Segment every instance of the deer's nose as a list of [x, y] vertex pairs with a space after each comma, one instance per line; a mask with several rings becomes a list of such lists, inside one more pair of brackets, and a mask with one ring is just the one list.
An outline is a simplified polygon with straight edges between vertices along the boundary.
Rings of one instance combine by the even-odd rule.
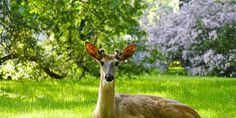
[[105, 77], [106, 81], [110, 82], [110, 81], [114, 80], [114, 76], [111, 74], [106, 74]]

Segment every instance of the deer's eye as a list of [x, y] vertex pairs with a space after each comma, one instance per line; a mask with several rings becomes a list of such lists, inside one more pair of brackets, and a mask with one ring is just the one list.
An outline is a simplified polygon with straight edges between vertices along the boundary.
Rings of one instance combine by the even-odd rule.
[[115, 66], [118, 66], [119, 64], [118, 60], [116, 63], [115, 61]]
[[103, 66], [104, 65], [104, 61], [100, 61], [100, 64]]

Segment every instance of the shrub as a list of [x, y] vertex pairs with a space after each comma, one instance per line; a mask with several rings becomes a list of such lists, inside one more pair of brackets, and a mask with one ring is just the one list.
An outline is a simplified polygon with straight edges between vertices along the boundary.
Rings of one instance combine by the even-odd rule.
[[172, 13], [165, 16], [160, 16], [160, 20], [150, 27], [148, 27], [148, 43], [152, 46], [151, 51], [157, 51], [165, 57], [157, 57], [157, 62], [159, 66], [163, 65], [167, 65], [172, 62], [178, 60], [185, 68], [188, 73], [192, 75], [217, 75], [232, 76], [236, 76], [236, 33], [235, 35], [236, 27], [236, 3], [232, 0], [226, 0], [222, 1], [214, 0], [193, 0], [187, 4], [183, 5], [178, 13]]

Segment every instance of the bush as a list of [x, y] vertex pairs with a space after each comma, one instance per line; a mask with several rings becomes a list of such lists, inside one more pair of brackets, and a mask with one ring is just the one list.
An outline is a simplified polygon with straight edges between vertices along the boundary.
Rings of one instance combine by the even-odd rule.
[[178, 13], [172, 13], [168, 15], [164, 16], [160, 16], [159, 21], [154, 25], [148, 28], [149, 37], [148, 43], [152, 46], [151, 51], [157, 51], [163, 56], [158, 55], [157, 60], [158, 66], [167, 65], [174, 61], [180, 61], [188, 73], [192, 75], [217, 75], [232, 76], [236, 76], [236, 43], [234, 43], [236, 40], [236, 16], [235, 18], [236, 10], [236, 5], [234, 1], [230, 0], [221, 1], [213, 0], [193, 0], [187, 4], [184, 4]]

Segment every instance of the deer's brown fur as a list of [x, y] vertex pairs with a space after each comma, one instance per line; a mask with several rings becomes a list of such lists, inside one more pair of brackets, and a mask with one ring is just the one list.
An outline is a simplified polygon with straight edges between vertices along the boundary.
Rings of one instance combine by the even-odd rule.
[[[116, 69], [115, 63], [125, 60], [132, 56], [136, 50], [137, 47], [134, 43], [125, 48], [122, 53], [117, 53], [114, 55], [109, 55], [101, 54], [97, 48], [91, 43], [85, 43], [86, 49], [90, 56], [97, 60], [100, 64], [101, 68], [100, 73], [100, 81], [97, 105], [93, 115], [94, 118], [200, 118], [199, 114], [195, 110], [188, 106], [177, 101], [169, 99], [156, 96], [144, 95], [137, 95], [119, 94], [115, 94], [115, 83], [116, 79], [114, 77]], [[112, 75], [112, 80], [107, 80], [105, 75]]]

